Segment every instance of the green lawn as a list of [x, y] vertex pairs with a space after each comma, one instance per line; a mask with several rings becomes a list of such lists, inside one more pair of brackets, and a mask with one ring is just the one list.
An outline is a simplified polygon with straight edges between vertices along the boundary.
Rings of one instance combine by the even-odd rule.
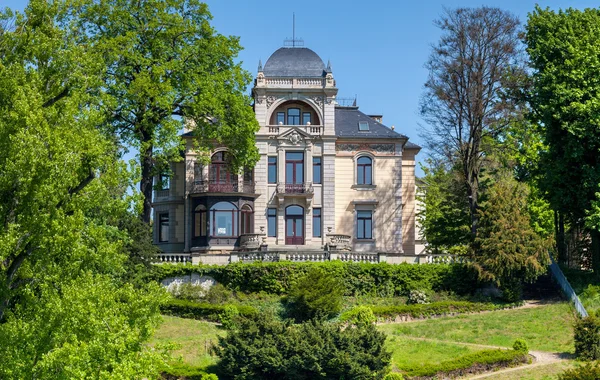
[[194, 366], [203, 368], [216, 363], [216, 358], [210, 354], [209, 350], [211, 345], [217, 343], [217, 337], [226, 334], [213, 323], [189, 319], [167, 316], [163, 316], [164, 321], [159, 327], [150, 343], [152, 344], [161, 343], [175, 343], [179, 348], [173, 351], [173, 358], [181, 357], [184, 363]]
[[520, 369], [508, 372], [492, 375], [485, 378], [487, 380], [553, 380], [557, 378], [559, 374], [563, 373], [565, 370], [573, 368], [576, 365], [574, 361], [566, 361], [562, 362], [554, 363], [538, 366], [532, 368]]
[[391, 336], [400, 336], [404, 335], [429, 338], [447, 341], [463, 342], [497, 346], [510, 347], [517, 338], [523, 338], [528, 342], [530, 349], [554, 352], [574, 352], [573, 339], [573, 315], [569, 303], [558, 303], [532, 308], [497, 311], [426, 320], [417, 322], [381, 325], [380, 330]]

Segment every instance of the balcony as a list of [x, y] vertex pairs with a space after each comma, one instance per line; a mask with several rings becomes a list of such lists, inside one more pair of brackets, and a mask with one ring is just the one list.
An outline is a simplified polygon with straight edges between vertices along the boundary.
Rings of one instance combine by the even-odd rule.
[[312, 182], [308, 182], [299, 184], [277, 183], [277, 194], [294, 195], [294, 196], [301, 195], [312, 196], [314, 192], [314, 188], [313, 187]]
[[226, 183], [228, 182], [208, 181], [194, 181], [191, 189], [190, 193], [194, 194], [205, 193], [238, 193], [255, 194], [255, 183], [250, 181], [238, 182], [234, 182]]
[[278, 135], [282, 132], [288, 128], [297, 128], [306, 133], [313, 136], [318, 136], [323, 134], [324, 130], [323, 126], [319, 125], [268, 125], [267, 130], [269, 135]]

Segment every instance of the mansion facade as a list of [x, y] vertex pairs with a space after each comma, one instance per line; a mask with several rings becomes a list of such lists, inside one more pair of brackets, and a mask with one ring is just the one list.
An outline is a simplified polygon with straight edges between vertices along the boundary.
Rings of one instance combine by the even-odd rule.
[[156, 178], [162, 188], [154, 191], [154, 242], [162, 249], [164, 261], [184, 261], [225, 264], [260, 253], [260, 257], [290, 259], [310, 256], [321, 259], [333, 253], [379, 256], [392, 263], [415, 254], [415, 157], [421, 147], [409, 142], [407, 137], [382, 124], [382, 116], [365, 114], [356, 106], [341, 106], [335, 101], [338, 91], [331, 67], [310, 49], [302, 47], [282, 47], [273, 53], [264, 65], [260, 64], [253, 88], [254, 109], [260, 128], [256, 135], [256, 144], [261, 157], [252, 171], [233, 173], [228, 166], [227, 148], [214, 149], [208, 166], [201, 164], [193, 147], [191, 131], [183, 134], [186, 141], [185, 160], [172, 164], [170, 178]]

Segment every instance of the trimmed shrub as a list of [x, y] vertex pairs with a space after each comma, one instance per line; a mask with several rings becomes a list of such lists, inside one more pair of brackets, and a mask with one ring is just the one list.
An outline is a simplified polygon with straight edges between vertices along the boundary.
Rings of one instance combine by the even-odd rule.
[[574, 335], [575, 353], [578, 358], [585, 360], [596, 360], [600, 358], [600, 320], [595, 316], [591, 316], [584, 318], [580, 318], [576, 320], [574, 328]]
[[226, 330], [231, 330], [237, 328], [237, 321], [240, 315], [238, 309], [234, 306], [230, 305], [226, 305], [222, 312], [218, 316], [220, 322]]
[[571, 369], [567, 370], [558, 376], [558, 380], [595, 380], [600, 379], [600, 362], [590, 363], [589, 362], [584, 365]]
[[389, 373], [391, 374], [387, 374], [384, 378], [384, 380], [404, 380], [404, 376], [402, 374], [398, 373]]
[[338, 279], [327, 274], [321, 268], [312, 268], [304, 277], [300, 278], [290, 291], [288, 300], [291, 315], [298, 321], [302, 321], [318, 317], [329, 318], [334, 316], [340, 312], [343, 304], [343, 286]]
[[219, 337], [219, 344], [214, 351], [220, 359], [218, 373], [222, 378], [251, 379], [363, 379], [382, 378], [388, 367], [392, 355], [384, 349], [386, 336], [372, 325], [343, 328], [341, 324], [325, 323], [315, 320], [299, 324], [278, 321], [273, 315], [262, 314], [252, 318], [241, 318], [239, 329], [228, 332], [227, 337]]
[[429, 300], [427, 295], [424, 291], [418, 290], [411, 290], [408, 295], [407, 304], [425, 304], [429, 303]]
[[425, 376], [433, 376], [441, 374], [451, 377], [463, 376], [467, 374], [469, 369], [476, 366], [482, 370], [487, 370], [500, 367], [506, 367], [518, 365], [529, 361], [528, 355], [520, 351], [508, 350], [485, 350], [465, 355], [456, 359], [445, 361], [441, 363], [427, 366], [419, 366], [404, 368], [403, 369], [410, 377]]
[[352, 325], [358, 326], [362, 326], [375, 323], [376, 322], [376, 318], [371, 309], [367, 306], [358, 306], [348, 311], [343, 313], [340, 317], [340, 322], [347, 322]]
[[527, 342], [523, 339], [520, 338], [516, 340], [515, 341], [513, 345], [513, 350], [525, 353], [525, 354], [529, 353], [529, 348]]
[[216, 322], [219, 322], [219, 315], [223, 314], [228, 306], [236, 308], [240, 316], [251, 316], [257, 314], [257, 310], [252, 307], [243, 305], [218, 305], [206, 303], [199, 303], [186, 300], [180, 300], [174, 299], [161, 306], [161, 313], [186, 318], [205, 320]]
[[224, 266], [193, 265], [189, 264], [169, 265], [156, 265], [148, 274], [148, 278], [158, 281], [170, 277], [184, 276], [193, 273], [210, 276], [230, 290], [256, 293], [261, 291], [271, 294], [287, 294], [297, 280], [307, 274], [311, 268], [319, 268], [342, 282], [344, 295], [350, 296], [369, 295], [395, 296], [405, 295], [412, 290], [438, 291], [449, 291], [459, 294], [471, 294], [478, 286], [477, 276], [474, 271], [461, 264], [437, 264], [421, 265], [405, 264], [393, 265], [385, 263], [352, 263], [336, 261], [317, 263], [298, 263], [284, 262], [243, 264], [237, 263]]
[[398, 316], [409, 316], [413, 318], [424, 318], [459, 313], [466, 313], [495, 310], [502, 309], [519, 305], [521, 303], [506, 304], [484, 303], [477, 303], [465, 301], [443, 301], [427, 304], [396, 305], [384, 306], [371, 306], [372, 311], [376, 317], [385, 318], [394, 318]]

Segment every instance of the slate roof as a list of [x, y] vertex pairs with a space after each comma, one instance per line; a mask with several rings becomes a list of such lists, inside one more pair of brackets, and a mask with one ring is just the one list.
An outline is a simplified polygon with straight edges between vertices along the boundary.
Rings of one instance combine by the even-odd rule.
[[322, 60], [315, 52], [310, 49], [302, 47], [282, 47], [275, 51], [269, 58], [264, 65], [263, 72], [266, 77], [320, 77], [324, 77], [326, 68]]
[[[358, 107], [347, 107], [337, 106], [335, 109], [335, 130], [336, 136], [345, 138], [376, 139], [384, 138], [407, 139], [409, 138], [392, 130], [386, 126], [376, 121], [359, 110]], [[367, 122], [369, 125], [369, 131], [359, 131], [358, 124], [360, 122]]]

